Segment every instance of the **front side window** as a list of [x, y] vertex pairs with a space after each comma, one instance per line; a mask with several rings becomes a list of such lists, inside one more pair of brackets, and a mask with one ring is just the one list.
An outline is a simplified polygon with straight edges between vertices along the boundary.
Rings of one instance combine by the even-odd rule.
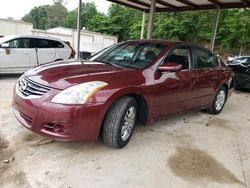
[[217, 57], [210, 52], [209, 51], [198, 48], [195, 49], [196, 59], [196, 68], [211, 68], [218, 67], [220, 65], [219, 60]]
[[180, 64], [182, 65], [182, 69], [189, 69], [191, 64], [191, 62], [190, 49], [187, 47], [180, 47], [175, 49], [171, 52], [170, 53], [166, 58], [164, 61], [164, 63], [169, 63], [169, 62], [173, 63]]
[[166, 48], [166, 45], [157, 43], [151, 43], [147, 42], [143, 43], [137, 42], [128, 42], [120, 44], [119, 44], [106, 49], [99, 53], [93, 56], [90, 60], [99, 62], [108, 63], [118, 66], [139, 69], [144, 68], [154, 61], [159, 54]]
[[18, 38], [20, 39], [15, 39], [8, 42], [9, 44], [9, 48], [30, 48], [30, 40], [26, 38]]

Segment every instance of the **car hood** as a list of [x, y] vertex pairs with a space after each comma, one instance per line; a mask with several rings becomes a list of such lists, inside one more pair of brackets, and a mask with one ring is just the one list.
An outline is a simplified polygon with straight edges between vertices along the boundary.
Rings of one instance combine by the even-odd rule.
[[112, 81], [116, 81], [119, 79], [123, 78], [123, 80], [130, 75], [136, 74], [137, 70], [133, 69], [118, 67], [111, 65], [102, 63], [94, 62], [69, 61], [68, 61], [62, 61], [58, 62], [55, 62], [42, 65], [29, 70], [24, 74], [27, 78], [38, 83], [57, 89], [65, 89], [71, 86], [82, 83], [92, 81], [103, 81], [109, 83]]

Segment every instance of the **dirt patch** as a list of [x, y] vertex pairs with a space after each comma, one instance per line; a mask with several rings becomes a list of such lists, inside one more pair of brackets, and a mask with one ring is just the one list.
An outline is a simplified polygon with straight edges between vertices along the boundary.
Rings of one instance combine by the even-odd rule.
[[51, 144], [55, 142], [54, 140], [44, 139], [40, 140], [33, 146], [37, 147]]
[[232, 129], [228, 124], [230, 121], [223, 119], [215, 117], [211, 118], [210, 118], [207, 123], [207, 126], [215, 126], [227, 129]]
[[[3, 122], [3, 121], [7, 121], [14, 116], [13, 115], [11, 112], [7, 112], [9, 113], [1, 113], [0, 117], [0, 121]], [[5, 107], [4, 106], [4, 108], [5, 108]]]
[[[3, 174], [9, 167], [9, 162], [5, 161], [5, 160], [9, 160], [11, 157], [11, 155], [9, 151], [8, 150], [8, 144], [5, 140], [0, 137], [0, 174]], [[1, 182], [1, 178], [0, 176], [0, 180]]]
[[28, 142], [32, 142], [40, 139], [41, 137], [35, 134], [27, 134], [23, 136], [22, 140]]
[[208, 126], [213, 126], [220, 127], [226, 129], [234, 129], [228, 125], [231, 122], [225, 119], [214, 117], [207, 117], [210, 119], [206, 119], [208, 118], [201, 120], [203, 121], [198, 121], [195, 123], [202, 124]]
[[206, 178], [204, 179], [208, 179], [221, 183], [231, 183], [244, 184], [228, 170], [222, 164], [202, 150], [178, 147], [176, 149], [177, 151], [178, 152], [168, 159], [168, 165], [175, 174], [183, 178], [184, 179], [191, 181]]
[[15, 182], [16, 185], [25, 187], [26, 188], [27, 188], [31, 187], [28, 182], [26, 178], [26, 177], [25, 173], [20, 171], [21, 172], [17, 172], [13, 175], [9, 177], [9, 181], [11, 182]]
[[12, 163], [14, 158], [13, 158], [12, 154], [8, 148], [8, 144], [0, 135], [0, 175], [1, 173], [0, 180], [0, 186], [1, 184], [3, 179], [1, 178], [3, 178], [2, 174], [3, 174], [11, 167], [11, 163]]
[[25, 175], [26, 174], [19, 170], [15, 163], [15, 158], [14, 158], [12, 150], [9, 149], [8, 144], [0, 135], [0, 187], [9, 184], [11, 188], [13, 184], [14, 187], [30, 187], [30, 186], [25, 176]]

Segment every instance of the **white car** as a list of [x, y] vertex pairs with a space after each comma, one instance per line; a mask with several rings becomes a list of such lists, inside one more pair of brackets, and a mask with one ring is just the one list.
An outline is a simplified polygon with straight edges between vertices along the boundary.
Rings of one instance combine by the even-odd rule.
[[75, 52], [71, 46], [66, 42], [54, 38], [33, 36], [25, 35], [19, 36], [8, 36], [0, 38], [0, 73], [21, 73], [25, 71], [34, 66], [54, 61], [72, 58], [74, 58]]

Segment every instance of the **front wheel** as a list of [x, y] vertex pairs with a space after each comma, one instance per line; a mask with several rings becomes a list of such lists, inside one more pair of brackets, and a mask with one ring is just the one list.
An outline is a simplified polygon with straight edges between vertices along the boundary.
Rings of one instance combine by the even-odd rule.
[[215, 97], [213, 102], [212, 107], [210, 107], [207, 111], [212, 114], [219, 114], [222, 110], [225, 104], [227, 97], [227, 92], [225, 87], [223, 86], [222, 86], [217, 93]]
[[136, 122], [137, 112], [138, 106], [136, 101], [133, 97], [125, 96], [119, 100], [114, 103], [107, 113], [103, 124], [103, 133], [102, 131], [103, 139], [104, 143], [109, 146], [116, 148], [121, 148], [127, 145], [132, 135], [133, 130]]

